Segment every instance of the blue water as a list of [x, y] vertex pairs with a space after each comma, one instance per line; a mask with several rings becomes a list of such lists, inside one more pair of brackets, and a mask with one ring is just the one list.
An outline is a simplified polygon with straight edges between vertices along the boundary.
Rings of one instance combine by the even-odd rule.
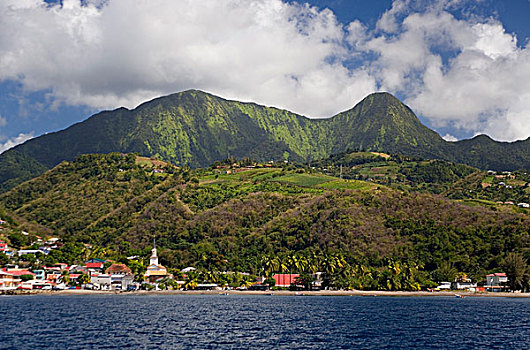
[[0, 349], [255, 349], [502, 349], [530, 349], [530, 299], [493, 298], [395, 297], [339, 297], [251, 296], [133, 295], [61, 296], [40, 295], [36, 296], [0, 296], [1, 323], [0, 330]]

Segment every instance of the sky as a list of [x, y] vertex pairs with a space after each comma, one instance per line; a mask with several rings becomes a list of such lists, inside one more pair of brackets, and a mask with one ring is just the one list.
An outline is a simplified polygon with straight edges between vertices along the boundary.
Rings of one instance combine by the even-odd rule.
[[330, 117], [353, 106], [373, 91], [386, 91], [392, 93], [409, 106], [425, 124], [451, 142], [484, 133], [499, 141], [521, 140], [530, 137], [530, 20], [530, 0], [310, 0], [306, 1], [266, 0], [1, 0], [0, 5], [0, 152], [39, 135], [63, 129], [102, 110], [124, 107], [131, 108], [156, 97], [190, 89], [199, 89], [222, 97], [283, 108], [313, 118]]

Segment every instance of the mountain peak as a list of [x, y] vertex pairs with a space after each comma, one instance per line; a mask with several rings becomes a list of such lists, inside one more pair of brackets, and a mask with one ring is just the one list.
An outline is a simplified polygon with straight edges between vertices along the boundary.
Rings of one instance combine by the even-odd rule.
[[[0, 189], [10, 187], [41, 173], [43, 169], [52, 167], [64, 160], [72, 160], [79, 155], [89, 153], [137, 153], [144, 156], [152, 156], [176, 165], [207, 166], [216, 161], [232, 156], [239, 158], [248, 157], [260, 161], [276, 160], [303, 161], [319, 159], [350, 149], [360, 149], [427, 158], [437, 158], [459, 161], [484, 168], [501, 168], [503, 147], [512, 147], [511, 157], [515, 160], [505, 168], [530, 168], [528, 141], [505, 145], [491, 140], [486, 147], [476, 147], [472, 150], [475, 157], [468, 156], [466, 142], [447, 143], [435, 132], [423, 125], [409, 107], [387, 92], [374, 93], [367, 96], [353, 108], [328, 119], [310, 119], [287, 111], [255, 104], [228, 100], [200, 90], [191, 89], [143, 103], [133, 110], [121, 109], [99, 113], [64, 130], [38, 137], [3, 153], [0, 157]], [[494, 159], [494, 148], [499, 150]]]

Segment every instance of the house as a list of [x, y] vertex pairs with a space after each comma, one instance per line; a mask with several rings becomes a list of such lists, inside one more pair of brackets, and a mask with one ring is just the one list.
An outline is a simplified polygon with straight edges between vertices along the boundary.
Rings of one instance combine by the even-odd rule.
[[451, 282], [440, 282], [440, 285], [435, 288], [435, 290], [450, 290], [451, 288]]
[[98, 274], [96, 273], [91, 276], [90, 282], [97, 288], [95, 289], [108, 290], [112, 289], [117, 290], [127, 290], [132, 283], [133, 285], [134, 275], [130, 274], [126, 275], [116, 274], [113, 275], [109, 274]]
[[10, 274], [16, 278], [20, 279], [21, 276], [26, 275], [31, 275], [33, 280], [34, 277], [35, 279], [35, 273], [32, 272], [26, 269], [16, 268], [5, 268], [1, 270]]
[[58, 264], [54, 264], [52, 268], [55, 270], [60, 271], [66, 270], [68, 266], [68, 264], [64, 263], [56, 263]]
[[110, 275], [102, 274], [94, 273], [96, 274], [92, 274], [91, 279], [91, 283], [94, 284], [97, 289], [108, 290], [112, 289], [111, 288], [112, 281]]
[[33, 277], [37, 280], [45, 280], [46, 278], [46, 274], [45, 270], [35, 270], [32, 272], [36, 275]]
[[517, 206], [523, 208], [530, 208], [530, 204], [528, 203], [518, 203]]
[[85, 268], [92, 272], [102, 272], [104, 267], [104, 263], [102, 262], [89, 262], [85, 264]]
[[67, 268], [67, 269], [70, 273], [74, 272], [88, 274], [89, 272], [89, 271], [86, 267], [78, 265], [72, 265]]
[[295, 281], [299, 276], [299, 274], [277, 274], [273, 275], [273, 278], [276, 282], [275, 286], [278, 287], [290, 287], [292, 283], [294, 285]]
[[8, 290], [15, 289], [17, 285], [20, 280], [15, 278], [11, 273], [1, 270], [0, 271], [0, 290]]
[[19, 250], [18, 252], [18, 256], [26, 255], [29, 254], [33, 254], [35, 255], [39, 254], [43, 254], [47, 255], [48, 254], [38, 249], [26, 249], [24, 250]]
[[196, 268], [192, 267], [187, 267], [183, 269], [182, 268], [181, 272], [186, 273], [191, 272], [196, 270]]
[[8, 248], [8, 246], [6, 242], [2, 241], [0, 241], [0, 252], [5, 252]]
[[496, 292], [500, 292], [505, 290], [509, 287], [507, 287], [508, 279], [505, 273], [494, 273], [486, 275], [486, 282], [485, 287], [484, 285], [486, 291]]
[[105, 274], [112, 275], [123, 275], [132, 274], [132, 270], [124, 264], [113, 264], [105, 270]]
[[111, 280], [110, 284], [111, 289], [115, 289], [128, 290], [129, 286], [133, 284], [134, 280], [134, 275], [129, 267], [124, 264], [113, 264], [105, 270], [105, 274], [110, 276]]
[[93, 258], [88, 260], [84, 263], [105, 263], [106, 261], [107, 260], [97, 258]]
[[477, 284], [470, 281], [456, 281], [452, 283], [451, 284], [451, 289], [456, 290], [463, 290], [470, 291], [474, 292], [476, 290], [477, 286]]

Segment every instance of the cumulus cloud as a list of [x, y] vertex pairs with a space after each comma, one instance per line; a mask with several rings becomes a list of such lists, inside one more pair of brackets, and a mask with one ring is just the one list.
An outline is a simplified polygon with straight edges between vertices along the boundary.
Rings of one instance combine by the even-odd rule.
[[444, 135], [446, 136], [441, 137], [445, 140], [451, 142], [455, 142], [459, 140], [456, 137], [452, 135], [447, 133], [447, 134]]
[[251, 101], [284, 108], [313, 117], [324, 117], [349, 108], [369, 93], [380, 90], [396, 93], [415, 111], [436, 126], [448, 127], [474, 133], [485, 132], [497, 139], [510, 141], [530, 136], [530, 46], [518, 45], [516, 36], [506, 32], [502, 23], [495, 19], [453, 14], [454, 10], [477, 5], [481, 1], [459, 0], [395, 0], [372, 29], [358, 20], [340, 24], [330, 10], [319, 10], [308, 5], [277, 0], [137, 0], [86, 0], [64, 0], [62, 5], [48, 5], [40, 0], [5, 0], [0, 3], [0, 80], [18, 81], [26, 91], [46, 91], [55, 104], [84, 105], [98, 108], [133, 107], [150, 98], [191, 88], [201, 89], [228, 98]]
[[396, 1], [392, 9], [383, 16], [378, 24], [383, 33], [374, 33], [361, 48], [377, 54], [377, 58], [369, 63], [381, 89], [400, 92], [406, 97], [405, 102], [417, 112], [428, 119], [436, 126], [451, 126], [475, 133], [486, 133], [499, 140], [509, 140], [522, 139], [530, 136], [530, 46], [518, 47], [516, 36], [505, 31], [502, 23], [491, 18], [483, 19], [458, 19], [446, 9], [459, 5], [454, 1], [438, 2], [436, 6], [424, 7], [423, 11], [408, 13], [398, 22], [399, 15], [403, 16], [403, 5], [410, 1]]
[[6, 141], [2, 143], [0, 143], [0, 154], [9, 149], [30, 139], [34, 137], [33, 132], [26, 134], [20, 133], [19, 135]]
[[230, 98], [244, 99], [287, 108], [315, 117], [327, 116], [346, 108], [376, 89], [375, 79], [362, 68], [351, 70], [342, 65], [342, 60], [348, 53], [342, 44], [345, 33], [332, 12], [294, 3], [290, 4], [277, 0], [185, 0], [181, 1], [141, 0], [132, 3], [127, 0], [115, 0], [82, 6], [78, 0], [64, 0], [62, 6], [48, 6], [37, 0], [8, 0], [0, 2], [0, 79], [19, 80], [27, 90], [50, 89], [56, 100], [69, 104], [86, 104], [98, 108], [133, 107], [149, 98], [190, 88], [202, 89]]

